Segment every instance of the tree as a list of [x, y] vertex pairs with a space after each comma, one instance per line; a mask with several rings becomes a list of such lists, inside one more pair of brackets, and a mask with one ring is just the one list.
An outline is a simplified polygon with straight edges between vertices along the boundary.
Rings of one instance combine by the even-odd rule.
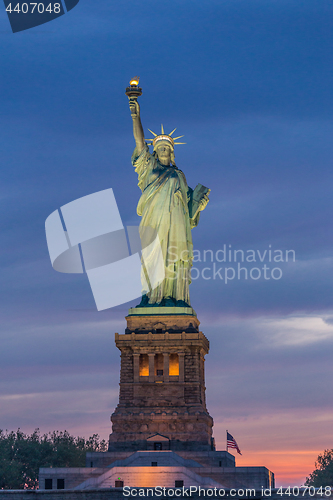
[[319, 487], [324, 486], [333, 486], [333, 449], [326, 449], [323, 454], [319, 455], [315, 463], [316, 468], [310, 475], [306, 480], [305, 484], [309, 486]]
[[40, 467], [85, 467], [85, 454], [89, 451], [106, 451], [106, 444], [105, 440], [101, 440], [96, 433], [87, 440], [83, 438], [71, 436], [67, 431], [54, 431], [41, 436], [38, 428], [30, 435], [26, 435], [19, 429], [15, 432], [3, 432], [0, 428], [0, 489], [35, 489], [38, 485], [38, 473]]

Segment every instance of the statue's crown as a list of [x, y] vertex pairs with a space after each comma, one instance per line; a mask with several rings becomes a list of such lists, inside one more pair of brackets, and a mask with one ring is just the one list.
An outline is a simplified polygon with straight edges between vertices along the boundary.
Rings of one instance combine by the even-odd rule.
[[176, 142], [174, 142], [184, 136], [172, 137], [172, 134], [175, 132], [176, 128], [169, 134], [165, 134], [163, 124], [161, 126], [161, 134], [158, 135], [149, 129], [147, 130], [152, 133], [154, 137], [152, 138], [146, 139], [147, 143], [148, 144], [153, 145], [153, 146], [155, 150], [155, 147], [159, 141], [165, 141], [169, 142], [172, 149], [173, 151], [175, 145], [183, 144], [187, 144], [186, 143]]

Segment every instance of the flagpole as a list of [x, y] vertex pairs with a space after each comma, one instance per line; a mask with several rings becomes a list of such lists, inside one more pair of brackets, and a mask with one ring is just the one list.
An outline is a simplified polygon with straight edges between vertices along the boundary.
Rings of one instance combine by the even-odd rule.
[[228, 447], [227, 440], [228, 430], [226, 430], [226, 450], [228, 453]]

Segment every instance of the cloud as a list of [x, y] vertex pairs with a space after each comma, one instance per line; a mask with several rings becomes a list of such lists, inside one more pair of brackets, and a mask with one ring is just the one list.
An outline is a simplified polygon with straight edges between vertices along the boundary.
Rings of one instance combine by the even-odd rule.
[[310, 317], [297, 317], [275, 320], [267, 320], [262, 322], [259, 328], [261, 329], [262, 340], [266, 343], [273, 349], [277, 347], [290, 345], [295, 346], [311, 344], [325, 340], [329, 340], [333, 341], [333, 325], [328, 324], [322, 317]]
[[[332, 366], [330, 353], [332, 344], [332, 329], [318, 317], [305, 316], [297, 318], [288, 317], [226, 318], [216, 319], [214, 327], [201, 318], [201, 327], [211, 343], [211, 350], [206, 359], [206, 376], [208, 407], [212, 414], [221, 414], [219, 408], [223, 408], [222, 415], [228, 419], [247, 418], [252, 415], [285, 411], [307, 411], [310, 407], [320, 415], [320, 411], [324, 414], [331, 411], [330, 401]], [[328, 335], [314, 337], [311, 328], [314, 324], [325, 332], [327, 325]], [[297, 337], [293, 342], [288, 342], [293, 335]], [[280, 337], [283, 331], [282, 341]]]
[[[28, 324], [23, 321], [4, 322], [2, 326], [1, 338], [2, 346], [0, 357], [1, 366], [9, 368], [14, 366], [22, 372], [26, 367], [41, 366], [42, 370], [47, 366], [102, 366], [106, 369], [111, 369], [112, 363], [117, 363], [120, 355], [114, 346], [114, 335], [116, 331], [122, 332], [125, 327], [125, 320], [120, 321], [111, 319], [96, 321], [89, 315], [85, 322], [75, 321], [75, 315], [82, 316], [84, 312], [73, 312], [72, 322], [53, 322], [54, 324], [43, 323], [39, 320], [29, 318]], [[110, 350], [108, 353], [107, 345]]]
[[[82, 436], [86, 438], [96, 432], [103, 438], [107, 439], [111, 429], [109, 418], [116, 403], [118, 393], [118, 389], [102, 389], [96, 387], [92, 389], [51, 391], [38, 393], [8, 395], [0, 398], [2, 410], [1, 415], [1, 428], [11, 430], [20, 427], [23, 432], [30, 433], [38, 426], [42, 433], [57, 430], [62, 430], [66, 429], [73, 434]], [[69, 378], [68, 383], [72, 383]]]

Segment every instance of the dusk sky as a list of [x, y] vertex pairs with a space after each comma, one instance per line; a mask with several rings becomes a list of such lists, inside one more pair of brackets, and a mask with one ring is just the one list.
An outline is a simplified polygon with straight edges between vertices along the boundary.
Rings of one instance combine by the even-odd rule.
[[[332, 356], [333, 340], [333, 238], [332, 229], [333, 203], [333, 70], [333, 4], [331, 0], [167, 0], [134, 0], [127, 2], [81, 0], [76, 7], [58, 19], [35, 28], [13, 34], [3, 4], [0, 9], [1, 65], [1, 174], [0, 190], [1, 216], [1, 272], [0, 429], [49, 432], [58, 428], [87, 438], [95, 432], [107, 440], [111, 429], [110, 416], [117, 404], [120, 358], [114, 343], [114, 332], [124, 333], [127, 312], [138, 300], [98, 313], [86, 275], [58, 274], [51, 265], [45, 238], [45, 219], [55, 210], [72, 200], [112, 187], [124, 225], [139, 224], [136, 208], [140, 193], [131, 160], [134, 142], [125, 88], [134, 75], [140, 75], [143, 94], [140, 100], [143, 128], [159, 131], [162, 122], [167, 133], [176, 128], [187, 144], [175, 147], [176, 163], [193, 189], [199, 183], [211, 188], [210, 201], [192, 235], [199, 262], [190, 289], [191, 301], [212, 348], [206, 359], [207, 408], [214, 419], [214, 434], [218, 451], [226, 448], [226, 428], [235, 437], [243, 455], [235, 457], [238, 466], [265, 466], [275, 473], [277, 486], [301, 485], [312, 470], [318, 454], [333, 445]], [[223, 249], [255, 255], [257, 261], [240, 263], [245, 269], [237, 280], [237, 262], [217, 262]], [[236, 269], [235, 279], [225, 282], [225, 267]], [[249, 276], [253, 267], [262, 271], [258, 280]], [[261, 268], [268, 267], [266, 280]]]

